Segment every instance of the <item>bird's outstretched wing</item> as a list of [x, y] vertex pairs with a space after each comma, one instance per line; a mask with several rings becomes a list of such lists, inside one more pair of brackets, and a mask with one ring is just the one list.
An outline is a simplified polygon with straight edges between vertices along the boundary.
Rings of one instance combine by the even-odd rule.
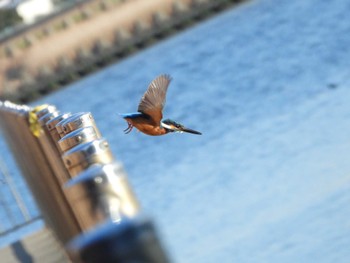
[[159, 125], [162, 118], [162, 111], [165, 104], [166, 98], [166, 94], [171, 78], [169, 75], [160, 75], [151, 82], [147, 90], [142, 97], [138, 107], [138, 111], [144, 113], [148, 115], [152, 118], [156, 125]]

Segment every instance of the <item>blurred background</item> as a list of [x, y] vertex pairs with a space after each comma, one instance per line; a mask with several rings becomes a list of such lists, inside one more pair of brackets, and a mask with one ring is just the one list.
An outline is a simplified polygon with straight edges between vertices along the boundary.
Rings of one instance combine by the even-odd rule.
[[[350, 37], [349, 0], [324, 1], [320, 0], [251, 0], [236, 4], [226, 1], [220, 6], [211, 6], [205, 1], [126, 1], [46, 1], [47, 9], [30, 19], [21, 13], [21, 6], [35, 1], [4, 1], [0, 2], [1, 25], [0, 84], [0, 98], [37, 105], [49, 102], [64, 112], [91, 111], [102, 133], [108, 140], [115, 155], [124, 165], [134, 190], [144, 209], [155, 218], [165, 245], [175, 262], [350, 262], [350, 163], [348, 159], [350, 148], [349, 132], [350, 126]], [[0, 244], [4, 246], [41, 227], [40, 214], [4, 140], [0, 138], [1, 231]], [[128, 126], [118, 113], [133, 112], [151, 80], [163, 72], [173, 76], [168, 92], [164, 115], [202, 132], [202, 137], [182, 133], [152, 138], [134, 130], [126, 136], [122, 131]], [[93, 2], [98, 2], [98, 9], [93, 8]], [[58, 16], [65, 16], [64, 24]], [[202, 16], [195, 10], [203, 10]], [[20, 228], [15, 232], [7, 230]], [[48, 17], [41, 16], [54, 12]]]

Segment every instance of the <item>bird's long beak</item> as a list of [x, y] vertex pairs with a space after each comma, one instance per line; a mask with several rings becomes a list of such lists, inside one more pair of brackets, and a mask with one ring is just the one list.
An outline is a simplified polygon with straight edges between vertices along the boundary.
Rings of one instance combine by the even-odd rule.
[[184, 127], [181, 129], [179, 130], [183, 132], [199, 135], [202, 135], [202, 133], [194, 130], [193, 129], [189, 129], [189, 128]]
[[199, 135], [203, 134], [199, 132], [192, 129], [187, 128], [184, 126], [169, 119], [162, 121], [161, 124], [162, 127], [167, 129], [169, 131], [173, 132], [177, 132], [181, 133], [184, 132]]

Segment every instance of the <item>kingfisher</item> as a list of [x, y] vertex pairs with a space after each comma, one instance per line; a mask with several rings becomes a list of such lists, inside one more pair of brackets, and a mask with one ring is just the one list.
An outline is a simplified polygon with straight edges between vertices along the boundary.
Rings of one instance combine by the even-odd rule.
[[128, 123], [128, 127], [124, 130], [125, 134], [130, 133], [134, 127], [140, 131], [148, 135], [155, 136], [163, 135], [167, 134], [171, 132], [184, 132], [199, 135], [202, 133], [188, 128], [172, 120], [168, 119], [162, 120], [163, 116], [162, 112], [165, 104], [166, 98], [166, 94], [169, 84], [172, 79], [168, 74], [164, 74], [155, 78], [149, 85], [147, 90], [144, 94], [138, 106], [138, 112], [134, 113], [120, 114]]

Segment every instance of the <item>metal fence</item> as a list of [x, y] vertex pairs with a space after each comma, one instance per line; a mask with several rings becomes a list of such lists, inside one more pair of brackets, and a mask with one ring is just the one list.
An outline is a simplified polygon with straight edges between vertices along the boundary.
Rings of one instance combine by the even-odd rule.
[[13, 173], [8, 169], [7, 165], [4, 160], [0, 156], [0, 239], [13, 232], [38, 220], [41, 219], [41, 215], [37, 209], [31, 209], [27, 204], [25, 200], [28, 199], [29, 191], [24, 193], [19, 190], [13, 178]]
[[[101, 262], [134, 262], [167, 263], [169, 260], [157, 236], [157, 232], [152, 222], [140, 208], [139, 203], [128, 182], [126, 174], [120, 162], [115, 159], [110, 149], [108, 142], [104, 139], [96, 126], [93, 116], [88, 112], [83, 112], [72, 114], [59, 112], [53, 105], [43, 105], [33, 108], [0, 101], [0, 122], [3, 133], [13, 153], [34, 196], [46, 225], [50, 227], [62, 245], [67, 246], [67, 252], [74, 262], [94, 263]], [[8, 188], [26, 223], [35, 220], [31, 216], [7, 170], [2, 163], [3, 182]], [[6, 210], [9, 206], [4, 204], [8, 220], [12, 221], [15, 217], [10, 210]]]

